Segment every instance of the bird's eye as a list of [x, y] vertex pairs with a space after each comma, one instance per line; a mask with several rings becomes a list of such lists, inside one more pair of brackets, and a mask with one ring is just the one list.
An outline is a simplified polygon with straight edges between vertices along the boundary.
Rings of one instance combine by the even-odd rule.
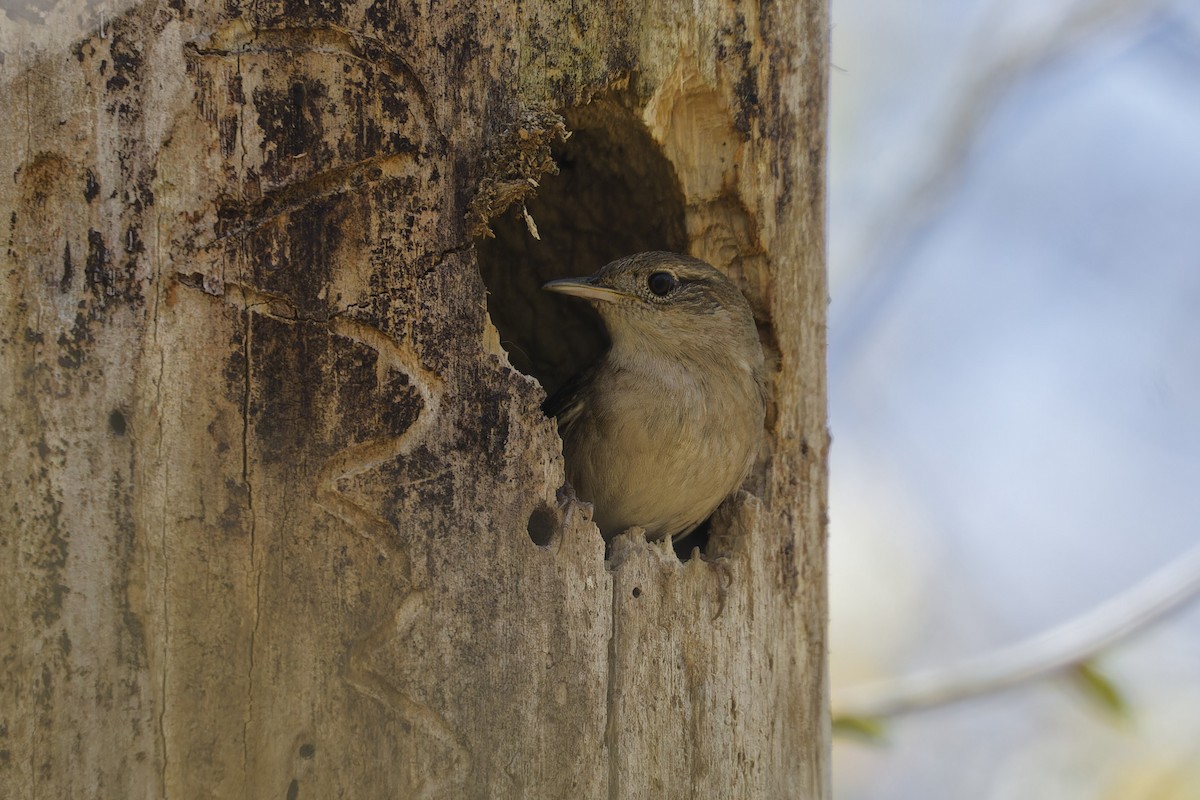
[[655, 272], [649, 276], [647, 286], [654, 295], [661, 297], [665, 296], [671, 292], [677, 285], [677, 280], [672, 274], [665, 272]]

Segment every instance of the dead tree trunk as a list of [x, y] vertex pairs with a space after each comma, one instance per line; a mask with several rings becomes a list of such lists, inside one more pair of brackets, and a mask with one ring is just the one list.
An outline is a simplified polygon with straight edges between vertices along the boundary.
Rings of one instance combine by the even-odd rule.
[[[7, 5], [0, 20], [0, 81], [8, 123], [0, 130], [0, 222], [4, 227], [0, 400], [5, 458], [0, 477], [0, 784], [6, 797], [827, 798], [823, 187], [826, 12], [823, 0], [755, 4], [729, 0], [619, 1], [145, 3], [106, 10], [79, 2]], [[608, 555], [583, 506], [568, 499], [556, 426], [539, 411], [543, 390], [601, 344], [597, 330], [561, 319], [537, 296], [540, 280], [592, 271], [610, 258], [645, 248], [688, 250], [733, 275], [751, 299], [774, 370], [766, 446], [747, 491], [716, 514], [702, 560], [627, 536]]]

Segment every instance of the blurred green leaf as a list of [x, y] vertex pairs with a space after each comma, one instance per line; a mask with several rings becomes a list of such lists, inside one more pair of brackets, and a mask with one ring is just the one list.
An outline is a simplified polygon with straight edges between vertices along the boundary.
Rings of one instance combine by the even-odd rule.
[[836, 736], [856, 739], [873, 744], [882, 744], [885, 738], [885, 727], [880, 719], [864, 717], [844, 716], [837, 716], [832, 719], [832, 733]]
[[1132, 717], [1130, 706], [1121, 691], [1111, 679], [1100, 671], [1093, 660], [1086, 660], [1073, 666], [1068, 674], [1074, 685], [1080, 689], [1086, 699], [1104, 711], [1121, 721], [1129, 721]]

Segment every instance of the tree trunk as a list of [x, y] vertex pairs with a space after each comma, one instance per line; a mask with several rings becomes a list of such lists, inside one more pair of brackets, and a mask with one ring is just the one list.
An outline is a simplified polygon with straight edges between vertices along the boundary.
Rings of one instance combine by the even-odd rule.
[[[823, 146], [827, 20], [823, 0], [755, 4], [726, 0], [459, 3], [341, 2], [183, 3], [171, 0], [96, 14], [94, 3], [8, 6], [0, 20], [0, 70], [8, 124], [0, 130], [3, 283], [0, 553], [0, 784], [9, 797], [827, 798], [826, 694]], [[773, 370], [766, 442], [754, 476], [712, 519], [704, 558], [684, 559], [631, 533], [608, 553], [584, 506], [564, 486], [560, 439], [538, 405], [549, 388], [604, 342], [595, 324], [559, 318], [535, 289], [546, 278], [591, 272], [611, 257], [650, 248], [687, 250], [731, 274], [752, 301]]]

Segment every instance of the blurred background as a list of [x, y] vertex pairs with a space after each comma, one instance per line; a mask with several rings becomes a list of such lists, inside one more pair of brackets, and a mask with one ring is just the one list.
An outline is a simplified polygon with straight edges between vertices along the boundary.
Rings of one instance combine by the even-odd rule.
[[[832, 677], [834, 690], [963, 662], [1078, 617], [1184, 556], [1200, 539], [1200, 0], [833, 0], [829, 188], [830, 294]], [[1192, 603], [1103, 652], [1091, 664], [1119, 693], [1118, 703], [1101, 703], [1067, 679], [1052, 679], [950, 705], [883, 718], [881, 739], [835, 738], [834, 778], [838, 800], [1197, 800], [1200, 796], [1200, 603]]]

